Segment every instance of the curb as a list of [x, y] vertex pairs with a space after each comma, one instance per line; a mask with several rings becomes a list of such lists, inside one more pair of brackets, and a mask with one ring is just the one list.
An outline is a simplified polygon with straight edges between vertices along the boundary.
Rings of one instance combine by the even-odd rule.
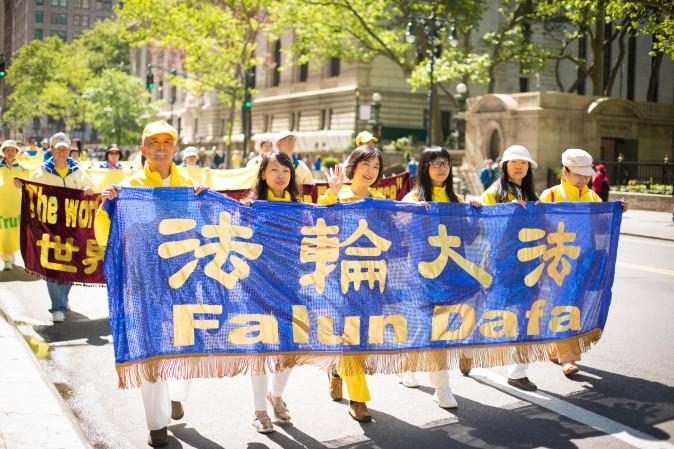
[[[77, 419], [62, 397], [59, 393], [55, 386], [47, 376], [36, 357], [36, 351], [32, 349], [32, 345], [36, 346], [38, 356], [48, 350], [48, 344], [31, 337], [23, 335], [17, 327], [16, 323], [6, 311], [2, 308], [2, 302], [0, 302], [0, 319], [4, 319], [12, 329], [16, 336], [16, 339], [25, 351], [27, 356], [43, 383], [49, 391], [61, 411], [63, 416], [70, 425], [70, 429], [61, 429], [64, 433], [70, 431], [81, 444], [81, 448], [94, 449], [85, 435]], [[12, 446], [7, 446], [8, 449], [12, 449]], [[45, 352], [45, 359], [47, 355]]]
[[646, 238], [664, 241], [670, 242], [674, 242], [674, 238], [664, 237], [660, 236], [648, 235], [634, 233], [626, 232], [622, 232], [621, 230], [620, 235], [624, 235], [634, 237]]

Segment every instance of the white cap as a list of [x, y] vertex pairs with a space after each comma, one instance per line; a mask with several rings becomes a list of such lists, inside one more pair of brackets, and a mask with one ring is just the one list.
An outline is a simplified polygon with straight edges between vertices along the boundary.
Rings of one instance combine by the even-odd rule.
[[276, 143], [277, 142], [281, 140], [290, 136], [296, 136], [294, 132], [287, 130], [282, 130], [278, 135], [276, 139]]
[[501, 163], [513, 160], [523, 160], [529, 162], [533, 169], [537, 168], [537, 164], [532, 158], [528, 150], [524, 146], [520, 145], [512, 145], [505, 150], [503, 155], [501, 159]]
[[587, 152], [581, 149], [566, 149], [562, 155], [562, 165], [568, 168], [573, 173], [583, 176], [591, 176], [595, 173], [592, 167], [593, 160], [591, 155]]
[[190, 147], [185, 148], [183, 152], [183, 159], [186, 159], [187, 157], [194, 156], [198, 156], [198, 150], [197, 148], [193, 146], [188, 146]]
[[55, 149], [64, 146], [70, 150], [71, 145], [71, 141], [67, 134], [63, 133], [62, 131], [51, 136], [50, 141], [50, 145]]
[[0, 147], [0, 155], [4, 157], [4, 150], [9, 147], [10, 148], [14, 148], [17, 150], [17, 154], [19, 154], [22, 150], [21, 146], [14, 140], [9, 140], [9, 139], [4, 141]]

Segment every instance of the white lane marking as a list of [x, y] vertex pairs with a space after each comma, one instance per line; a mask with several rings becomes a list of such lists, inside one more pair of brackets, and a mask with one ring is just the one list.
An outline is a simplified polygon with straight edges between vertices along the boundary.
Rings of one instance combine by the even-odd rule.
[[644, 271], [672, 276], [674, 276], [674, 271], [661, 268], [641, 265], [628, 263], [624, 262], [617, 262], [616, 265], [623, 268], [639, 270]]
[[474, 369], [470, 376], [479, 379], [496, 388], [520, 399], [530, 402], [555, 413], [595, 429], [632, 446], [641, 449], [674, 449], [674, 446], [666, 442], [658, 440], [642, 432], [585, 409], [549, 395], [540, 391], [528, 392], [517, 389], [507, 384], [507, 378], [486, 369]]
[[644, 237], [643, 239], [626, 237], [620, 237], [620, 242], [628, 242], [642, 244], [646, 244], [658, 246], [662, 246], [670, 248], [674, 247], [674, 242], [670, 243], [666, 243], [665, 241], [652, 241], [651, 239]]

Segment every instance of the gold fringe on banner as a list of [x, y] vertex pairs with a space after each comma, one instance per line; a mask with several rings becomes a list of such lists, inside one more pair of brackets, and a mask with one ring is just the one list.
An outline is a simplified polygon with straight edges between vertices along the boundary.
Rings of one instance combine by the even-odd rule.
[[24, 267], [24, 271], [29, 274], [36, 277], [46, 281], [56, 282], [58, 283], [69, 284], [74, 286], [91, 287], [106, 287], [106, 283], [92, 283], [74, 282], [70, 282], [59, 280], [55, 280], [49, 278], [43, 274], [37, 272]]
[[364, 372], [368, 374], [390, 374], [414, 371], [434, 371], [458, 369], [462, 360], [470, 359], [471, 366], [477, 368], [486, 368], [520, 363], [547, 362], [554, 351], [556, 343], [577, 340], [581, 351], [585, 352], [601, 338], [602, 329], [594, 329], [583, 334], [565, 339], [500, 345], [469, 346], [445, 349], [393, 351], [370, 353], [276, 353], [254, 354], [207, 354], [203, 353], [154, 357], [135, 362], [116, 364], [120, 389], [139, 388], [142, 384], [173, 379], [211, 378], [233, 377], [239, 374], [273, 372], [296, 366], [312, 365], [327, 369], [340, 363], [342, 373], [349, 375]]

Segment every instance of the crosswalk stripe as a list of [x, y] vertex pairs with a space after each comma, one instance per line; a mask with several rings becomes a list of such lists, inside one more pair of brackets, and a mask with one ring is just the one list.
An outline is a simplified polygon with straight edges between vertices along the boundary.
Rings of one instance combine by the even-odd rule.
[[522, 391], [508, 385], [505, 377], [487, 369], [475, 369], [471, 372], [471, 376], [488, 384], [508, 394], [541, 407], [602, 432], [639, 449], [674, 449], [674, 446], [666, 442], [658, 440], [642, 432], [585, 409], [549, 395], [541, 391], [531, 392]]

